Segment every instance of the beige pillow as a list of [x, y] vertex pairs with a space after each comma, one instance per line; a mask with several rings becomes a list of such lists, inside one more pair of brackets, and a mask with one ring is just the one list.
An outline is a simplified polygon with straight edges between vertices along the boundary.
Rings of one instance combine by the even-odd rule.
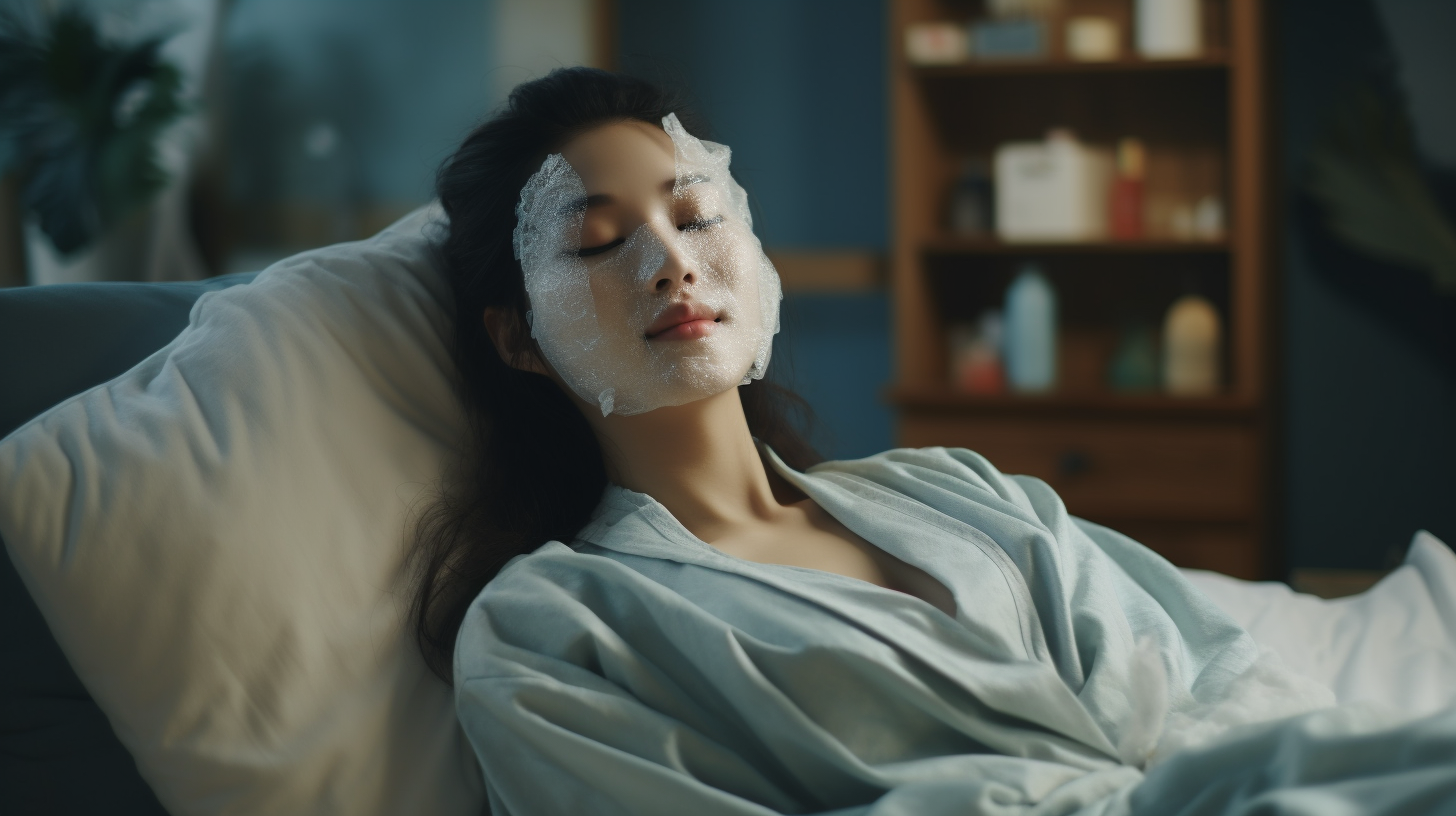
[[451, 690], [427, 671], [413, 643], [405, 611], [412, 586], [404, 567], [411, 515], [462, 435], [463, 420], [451, 387], [446, 346], [448, 289], [432, 262], [427, 231], [439, 215], [422, 209], [367, 241], [308, 252], [276, 264], [251, 283], [205, 294], [192, 309], [190, 324], [175, 340], [127, 373], [55, 407], [0, 442], [0, 538], [68, 658], [163, 803], [174, 814], [478, 814], [485, 801], [478, 766], [454, 716]]

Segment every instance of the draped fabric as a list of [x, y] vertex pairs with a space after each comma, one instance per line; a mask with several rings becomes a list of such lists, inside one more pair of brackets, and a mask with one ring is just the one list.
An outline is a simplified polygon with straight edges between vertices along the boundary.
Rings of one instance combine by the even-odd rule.
[[943, 583], [958, 607], [952, 617], [916, 597], [829, 572], [738, 560], [697, 539], [650, 496], [610, 486], [592, 522], [571, 543], [551, 542], [509, 564], [475, 601], [459, 633], [455, 670], [457, 710], [481, 761], [495, 814], [1016, 814], [1233, 813], [1259, 805], [1301, 813], [1312, 803], [1348, 801], [1361, 812], [1415, 812], [1435, 801], [1456, 801], [1456, 726], [1456, 714], [1403, 728], [1380, 711], [1333, 708], [1330, 692], [1283, 669], [1165, 560], [1121, 534], [1069, 516], [1055, 493], [1038, 479], [1006, 476], [969, 450], [897, 450], [859, 461], [829, 462], [798, 474], [767, 451], [772, 466], [850, 530]]

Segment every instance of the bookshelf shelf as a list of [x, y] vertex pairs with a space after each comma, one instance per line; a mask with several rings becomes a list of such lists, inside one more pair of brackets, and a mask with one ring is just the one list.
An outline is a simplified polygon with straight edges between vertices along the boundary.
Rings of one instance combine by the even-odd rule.
[[1229, 61], [1223, 55], [1211, 55], [1193, 59], [1152, 60], [1131, 58], [1104, 61], [1076, 61], [1053, 59], [974, 61], [950, 65], [928, 65], [912, 67], [913, 72], [922, 79], [971, 79], [1013, 76], [1063, 76], [1160, 73], [1172, 74], [1194, 72], [1222, 71], [1229, 67]]
[[948, 411], [967, 415], [986, 416], [1037, 417], [1185, 418], [1190, 419], [1203, 418], [1238, 419], [1255, 417], [1258, 404], [1235, 397], [1223, 396], [1186, 398], [1154, 393], [1115, 394], [1105, 393], [1027, 395], [1011, 394], [973, 394], [956, 391], [946, 386], [917, 388], [908, 386], [890, 389], [886, 395], [892, 404], [901, 408], [931, 411]]
[[[1004, 471], [1042, 477], [1059, 492], [1071, 513], [1112, 524], [1184, 566], [1212, 569], [1245, 578], [1270, 578], [1279, 565], [1270, 548], [1272, 462], [1277, 449], [1269, 362], [1274, 335], [1270, 313], [1271, 245], [1264, 0], [1203, 0], [1206, 53], [1197, 59], [1072, 62], [1060, 51], [1060, 26], [1069, 16], [1095, 14], [1117, 20], [1124, 44], [1132, 43], [1133, 0], [1065, 0], [1049, 31], [1054, 50], [1047, 60], [912, 66], [903, 52], [905, 28], [916, 23], [971, 20], [985, 13], [985, 3], [956, 0], [891, 0], [892, 231], [889, 277], [894, 299], [895, 381], [885, 393], [897, 415], [899, 444], [961, 446], [980, 452]], [[1147, 146], [1145, 240], [1044, 243], [961, 237], [949, 232], [950, 195], [965, 167], [986, 167], [1000, 144], [1043, 138], [1051, 128], [1067, 128], [1085, 143], [1108, 147], [1123, 137], [1139, 138]], [[951, 386], [950, 340], [962, 327], [1002, 304], [1008, 282], [1031, 263], [1040, 268], [1059, 294], [1059, 389], [1044, 396], [962, 393]], [[1126, 339], [1159, 328], [1170, 304], [1191, 290], [1207, 297], [1223, 319], [1223, 379], [1219, 394], [1196, 399], [1112, 390], [1111, 363]], [[1180, 239], [1188, 205], [1213, 197], [1222, 206], [1223, 239]]]
[[1050, 255], [1118, 255], [1197, 254], [1226, 253], [1230, 251], [1229, 242], [1221, 240], [1144, 239], [1120, 241], [1010, 242], [989, 238], [965, 238], [949, 236], [929, 239], [921, 245], [925, 253], [935, 255], [1045, 256]]

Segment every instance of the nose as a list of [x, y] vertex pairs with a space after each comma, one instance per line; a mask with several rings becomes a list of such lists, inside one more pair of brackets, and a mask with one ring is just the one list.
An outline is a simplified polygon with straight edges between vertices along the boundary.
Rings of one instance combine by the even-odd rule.
[[670, 292], [672, 288], [692, 285], [697, 280], [698, 268], [695, 259], [682, 248], [677, 240], [678, 235], [674, 234], [661, 241], [663, 257], [661, 265], [652, 279], [651, 285], [656, 292]]

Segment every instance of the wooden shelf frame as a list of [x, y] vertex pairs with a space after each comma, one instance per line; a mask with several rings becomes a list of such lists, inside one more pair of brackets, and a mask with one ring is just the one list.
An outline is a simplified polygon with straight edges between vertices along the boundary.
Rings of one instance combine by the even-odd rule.
[[[1055, 52], [1051, 59], [915, 66], [904, 55], [904, 27], [968, 14], [972, 6], [935, 0], [891, 0], [890, 45], [892, 216], [889, 279], [893, 301], [895, 379], [885, 394], [896, 410], [901, 444], [964, 444], [1050, 480], [1074, 513], [1118, 519], [1121, 528], [1188, 566], [1203, 566], [1250, 578], [1275, 576], [1280, 559], [1270, 552], [1274, 439], [1271, 186], [1265, 0], [1204, 0], [1218, 30], [1215, 50], [1198, 59], [1072, 62]], [[1080, 293], [1108, 275], [1109, 286], [1149, 285], [1172, 299], [1160, 270], [1219, 283], [1213, 298], [1224, 312], [1226, 384], [1220, 395], [1198, 399], [1092, 390], [1085, 377], [1048, 396], [957, 393], [950, 385], [946, 321], [966, 319], [1023, 260], [1044, 264], [1050, 276]], [[1161, 148], [1169, 159], [1189, 163], [1171, 193], [1200, 196], [1212, 177], [1225, 204], [1225, 236], [1220, 239], [1018, 243], [948, 234], [945, 213], [948, 191], [966, 156], [986, 157], [1001, 142], [1038, 137], [1053, 126], [1070, 126], [1095, 144], [1130, 135], [1145, 138], [1152, 162]], [[1100, 485], [1092, 475], [1037, 474], [1063, 455], [1059, 442], [1099, 468], [1109, 481]], [[1098, 13], [1119, 3], [1126, 49], [1132, 0], [1068, 0], [1070, 13]], [[1216, 523], [1190, 508], [1222, 490], [1238, 492]], [[1109, 342], [1083, 325], [1068, 325], [1064, 340]], [[1084, 301], [1073, 296], [1064, 316], [1074, 311]]]
[[[906, 24], [943, 19], [946, 10], [938, 0], [898, 0], [892, 4], [891, 48], [892, 190], [891, 292], [894, 298], [896, 386], [927, 388], [945, 382], [948, 360], [933, 291], [924, 274], [925, 255], [1003, 256], [1199, 254], [1228, 256], [1230, 303], [1230, 393], [1244, 400], [1261, 401], [1267, 392], [1269, 252], [1267, 182], [1269, 175], [1262, 7], [1260, 0], [1226, 0], [1225, 43], [1217, 54], [1193, 60], [1145, 60], [1130, 58], [1108, 63], [1081, 63], [1049, 60], [1020, 63], [979, 63], [930, 67], [910, 65], [904, 54], [903, 31]], [[1227, 238], [1217, 241], [1148, 240], [1136, 242], [1013, 243], [947, 237], [943, 227], [944, 189], [960, 165], [927, 91], [927, 83], [964, 78], [986, 83], [1017, 74], [1174, 73], [1198, 73], [1213, 69], [1227, 74], [1226, 131], [1218, 140], [1232, 157], [1224, 170]]]

